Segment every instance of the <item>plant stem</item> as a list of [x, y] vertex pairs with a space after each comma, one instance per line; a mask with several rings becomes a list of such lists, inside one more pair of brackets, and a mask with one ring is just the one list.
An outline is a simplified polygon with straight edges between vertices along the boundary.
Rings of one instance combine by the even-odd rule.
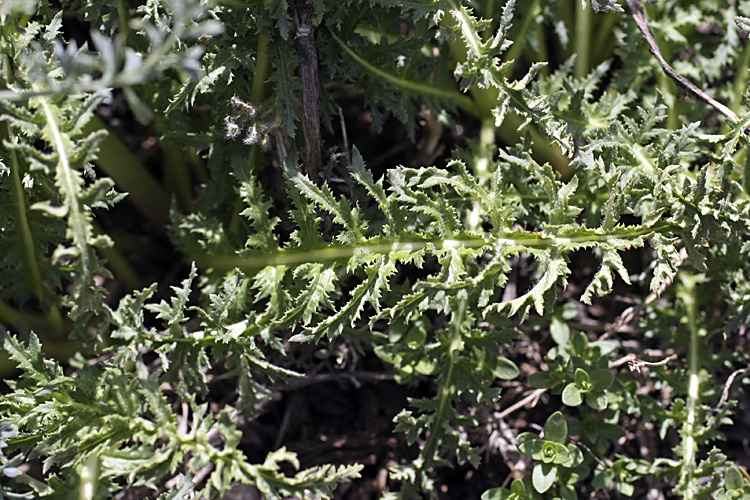
[[[147, 219], [157, 227], [162, 227], [167, 223], [169, 210], [169, 196], [156, 179], [140, 161], [115, 134], [108, 134], [100, 146], [100, 152], [96, 163], [103, 172], [114, 180], [120, 189], [128, 193], [128, 198]], [[102, 120], [94, 116], [84, 128], [84, 134], [107, 128]]]
[[172, 139], [165, 138], [161, 141], [161, 145], [164, 152], [163, 169], [165, 173], [165, 177], [176, 197], [181, 207], [188, 212], [192, 212], [194, 204], [191, 190], [192, 186], [189, 169], [185, 160], [184, 151], [176, 141]]
[[[474, 52], [474, 57], [480, 57], [481, 53], [482, 42], [479, 37], [474, 31], [464, 9], [460, 8], [454, 0], [448, 0], [453, 16], [443, 16], [443, 22], [447, 28], [453, 28], [457, 23], [467, 43], [454, 40], [448, 42], [455, 59], [460, 62], [470, 57], [469, 50]], [[473, 100], [478, 108], [478, 117], [483, 118], [492, 116], [492, 111], [497, 104], [499, 92], [506, 92], [514, 108], [523, 113], [532, 113], [526, 102], [518, 98], [516, 93], [509, 90], [504, 76], [494, 70], [492, 79], [495, 88], [482, 89], [475, 86], [471, 90]], [[534, 155], [542, 162], [548, 162], [565, 178], [569, 178], [572, 174], [568, 159], [560, 153], [559, 148], [551, 144], [538, 133], [534, 127], [528, 127], [533, 139], [532, 144]], [[499, 136], [508, 144], [516, 144], [520, 136], [519, 127], [523, 122], [521, 117], [513, 113], [507, 113], [503, 124], [497, 131]]]
[[576, 1], [575, 51], [576, 55], [574, 74], [576, 78], [581, 79], [587, 75], [590, 66], [591, 38], [591, 6], [584, 8], [580, 1]]
[[78, 488], [78, 496], [79, 500], [92, 500], [97, 497], [96, 493], [99, 476], [100, 463], [99, 462], [99, 455], [96, 453], [92, 453], [81, 466], [80, 471], [80, 482]]
[[[746, 43], [742, 55], [742, 60], [738, 65], [735, 61], [736, 72], [730, 100], [729, 107], [736, 112], [741, 108], [743, 93], [747, 85], [748, 79], [748, 67], [750, 67], [750, 43]], [[727, 134], [730, 129], [729, 123], [725, 121], [722, 126], [722, 134]]]
[[[495, 140], [495, 132], [494, 119], [489, 117], [482, 120], [480, 135], [480, 142], [474, 156], [473, 169], [474, 176], [480, 186], [485, 185], [491, 174], [489, 170], [489, 166], [490, 158], [493, 154], [492, 150]], [[479, 227], [481, 205], [479, 200], [475, 200], [472, 209], [467, 215], [466, 225], [473, 230]]]
[[20, 330], [23, 329], [34, 330], [38, 332], [42, 332], [51, 331], [64, 333], [65, 327], [58, 309], [58, 314], [60, 325], [54, 324], [49, 317], [45, 317], [40, 314], [36, 314], [31, 312], [20, 311], [4, 301], [0, 301], [0, 322], [7, 327]]
[[615, 37], [612, 36], [614, 26], [618, 20], [618, 16], [614, 13], [609, 12], [603, 15], [600, 13], [597, 17], [597, 34], [592, 44], [591, 53], [593, 57], [589, 59], [592, 66], [600, 64], [604, 60], [612, 57], [613, 48], [615, 43]]
[[682, 429], [683, 451], [681, 473], [681, 481], [685, 486], [685, 500], [693, 500], [697, 485], [697, 481], [694, 475], [697, 446], [695, 438], [695, 432], [697, 416], [697, 409], [700, 403], [699, 380], [699, 349], [698, 340], [700, 333], [697, 318], [698, 297], [696, 285], [703, 279], [703, 275], [682, 274], [681, 279], [680, 297], [685, 305], [687, 320], [688, 332], [690, 336], [688, 351], [688, 389], [686, 410], [687, 416]]
[[295, 266], [305, 263], [348, 259], [359, 253], [387, 253], [406, 250], [417, 251], [424, 249], [502, 247], [546, 248], [563, 245], [571, 249], [591, 247], [591, 243], [622, 239], [644, 238], [655, 233], [667, 233], [675, 229], [671, 224], [664, 222], [652, 226], [632, 227], [618, 227], [604, 233], [593, 230], [582, 231], [580, 236], [564, 237], [565, 238], [548, 237], [534, 233], [519, 231], [508, 231], [497, 235], [459, 239], [447, 239], [439, 238], [410, 241], [371, 241], [353, 245], [333, 245], [313, 250], [300, 251], [290, 250], [279, 250], [275, 252], [248, 256], [209, 254], [196, 249], [190, 256], [199, 267], [216, 271], [226, 271], [236, 268], [249, 272], [254, 272], [265, 267], [282, 265]]
[[493, 20], [493, 22], [483, 31], [482, 35], [486, 37], [490, 37], [494, 35], [493, 30], [496, 29], [498, 23], [495, 19], [496, 13], [496, 0], [486, 0], [482, 14], [484, 18]]
[[[18, 156], [15, 150], [10, 149], [10, 155], [11, 167], [14, 183], [14, 187], [13, 192], [17, 218], [15, 224], [18, 235], [23, 244], [24, 252], [24, 263], [28, 270], [31, 288], [39, 301], [43, 303], [43, 283], [37, 262], [34, 239], [28, 222], [26, 200], [21, 178], [20, 171], [21, 166], [18, 160]], [[3, 123], [2, 128], [2, 135], [4, 139], [10, 140], [9, 132], [7, 124]]]
[[[528, 31], [532, 25], [532, 21], [537, 13], [539, 0], [533, 0], [524, 7], [526, 10], [522, 18], [519, 30], [514, 35], [513, 44], [506, 54], [505, 59], [515, 61], [521, 56], [522, 52], [528, 45], [525, 43], [528, 38]], [[525, 57], [529, 62], [533, 62], [533, 58], [528, 55]]]
[[437, 97], [453, 100], [458, 106], [476, 116], [481, 116], [481, 111], [477, 106], [472, 99], [454, 90], [444, 89], [425, 83], [408, 80], [394, 75], [371, 64], [352, 49], [332, 31], [329, 31], [332, 37], [351, 58], [370, 72], [399, 87], [417, 95], [431, 95]]
[[678, 91], [676, 86], [670, 77], [665, 72], [657, 70], [657, 76], [660, 86], [662, 94], [664, 97], [664, 102], [667, 106], [667, 113], [666, 128], [670, 130], [676, 130], [679, 124], [678, 119], [678, 112], [676, 108], [677, 102], [675, 95]]
[[431, 423], [430, 432], [422, 452], [425, 472], [430, 467], [434, 460], [437, 451], [439, 440], [443, 433], [442, 428], [445, 417], [446, 408], [451, 402], [456, 392], [456, 387], [452, 377], [456, 363], [456, 357], [455, 353], [460, 351], [463, 347], [462, 327], [466, 306], [466, 299], [460, 298], [455, 312], [452, 317], [450, 342], [446, 354], [448, 365], [445, 377], [440, 384], [438, 407]]
[[[252, 105], [257, 106], [264, 102], [265, 92], [265, 85], [269, 68], [269, 59], [266, 51], [269, 43], [268, 39], [259, 33], [256, 52], [255, 71], [251, 87], [250, 101]], [[249, 172], [254, 173], [258, 173], [262, 155], [260, 146], [256, 144], [250, 147], [247, 164]], [[235, 208], [231, 217], [228, 229], [230, 233], [236, 233], [239, 231], [242, 218], [239, 214], [242, 210], [242, 200], [238, 198], [235, 203]]]
[[[143, 283], [137, 271], [131, 265], [125, 257], [119, 248], [116, 244], [111, 247], [97, 248], [97, 252], [107, 261], [107, 268], [111, 270], [116, 277], [118, 282], [123, 285], [123, 289], [128, 292], [142, 287]], [[105, 234], [106, 232], [94, 221], [93, 226], [97, 234]]]

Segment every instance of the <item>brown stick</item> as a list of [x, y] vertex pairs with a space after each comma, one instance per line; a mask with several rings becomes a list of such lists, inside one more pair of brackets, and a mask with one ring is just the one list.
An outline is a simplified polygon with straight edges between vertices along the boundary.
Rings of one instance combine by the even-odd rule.
[[290, 0], [289, 4], [292, 10], [295, 27], [295, 37], [297, 52], [301, 59], [299, 67], [300, 79], [303, 87], [302, 94], [302, 102], [303, 114], [302, 119], [305, 144], [305, 171], [311, 181], [316, 182], [322, 167], [322, 160], [320, 151], [321, 140], [319, 110], [318, 61], [312, 22], [312, 7], [304, 0]]
[[750, 367], [746, 367], [735, 371], [731, 374], [726, 383], [720, 400], [714, 410], [718, 410], [725, 404], [728, 399], [731, 386], [737, 376], [746, 372], [750, 371]]
[[629, 8], [634, 19], [650, 48], [650, 50], [666, 74], [674, 80], [678, 86], [684, 90], [688, 91], [713, 107], [726, 117], [735, 123], [740, 121], [739, 116], [729, 108], [715, 100], [691, 82], [685, 77], [676, 72], [663, 57], [657, 44], [654, 35], [649, 26], [647, 17], [640, 0], [626, 0]]

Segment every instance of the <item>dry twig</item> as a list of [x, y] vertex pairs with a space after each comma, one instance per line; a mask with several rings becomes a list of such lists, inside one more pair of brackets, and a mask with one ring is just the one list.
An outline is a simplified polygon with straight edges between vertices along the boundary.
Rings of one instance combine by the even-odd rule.
[[642, 367], [651, 366], [649, 367], [661, 366], [665, 365], [672, 360], [677, 359], [677, 355], [675, 354], [668, 356], [660, 361], [655, 362], [651, 362], [640, 360], [633, 354], [630, 354], [624, 358], [623, 358], [628, 365], [631, 372], [635, 371], [636, 372], [640, 373]]
[[303, 130], [305, 142], [305, 164], [306, 172], [311, 181], [316, 182], [321, 169], [322, 161], [320, 149], [321, 141], [319, 107], [318, 68], [318, 60], [312, 20], [313, 7], [304, 0], [291, 0], [289, 4], [292, 10], [296, 32], [295, 37], [297, 51], [301, 59], [299, 69], [302, 86]]
[[664, 58], [661, 53], [653, 33], [650, 28], [647, 17], [640, 0], [626, 0], [628, 6], [635, 21], [643, 35], [652, 53], [661, 67], [668, 76], [673, 79], [680, 88], [691, 93], [710, 105], [733, 122], [737, 123], [741, 120], [737, 114], [726, 106], [717, 101], [703, 91], [685, 77], [676, 72]]
[[739, 369], [733, 372], [727, 380], [720, 400], [714, 410], [718, 411], [726, 402], [728, 399], [731, 386], [737, 376], [745, 372], [750, 371], [750, 366], [745, 368]]

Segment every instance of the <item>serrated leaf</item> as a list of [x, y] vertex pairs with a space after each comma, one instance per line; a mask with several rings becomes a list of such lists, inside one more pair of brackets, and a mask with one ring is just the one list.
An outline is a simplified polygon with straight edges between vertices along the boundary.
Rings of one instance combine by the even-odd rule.
[[739, 29], [740, 29], [746, 33], [750, 33], [750, 18], [745, 17], [741, 16], [739, 16], [735, 18], [735, 23]]

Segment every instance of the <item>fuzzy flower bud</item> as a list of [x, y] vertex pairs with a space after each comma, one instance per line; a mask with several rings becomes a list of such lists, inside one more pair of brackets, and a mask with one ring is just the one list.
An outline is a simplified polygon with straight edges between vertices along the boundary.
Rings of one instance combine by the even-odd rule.
[[260, 140], [260, 133], [259, 128], [257, 124], [253, 124], [248, 130], [248, 132], [243, 141], [244, 144], [248, 145], [252, 145], [257, 144]]
[[226, 137], [229, 139], [233, 139], [237, 137], [241, 131], [241, 129], [237, 122], [231, 117], [225, 117], [224, 121], [225, 125]]

